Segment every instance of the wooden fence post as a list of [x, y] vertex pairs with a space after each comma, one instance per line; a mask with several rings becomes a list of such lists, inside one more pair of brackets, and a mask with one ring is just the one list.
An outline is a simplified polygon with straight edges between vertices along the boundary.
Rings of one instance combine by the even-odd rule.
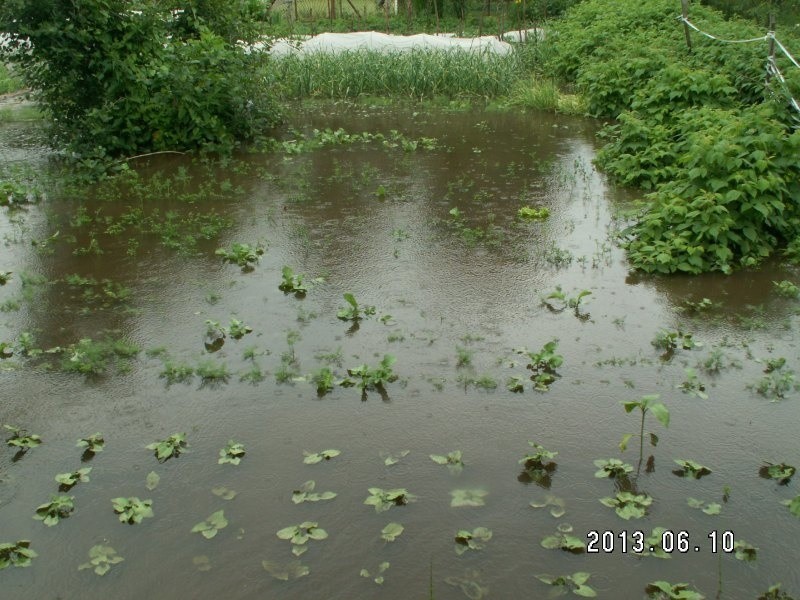
[[688, 19], [688, 0], [681, 0], [682, 8], [682, 14], [684, 21], [683, 21], [685, 36], [686, 41], [689, 52], [693, 51], [692, 50], [692, 45], [689, 26], [686, 22]]
[[768, 66], [766, 80], [767, 86], [770, 82], [772, 73], [770, 67], [775, 64], [775, 39], [774, 35], [775, 23], [775, 16], [771, 13], [769, 17], [768, 50], [769, 57], [768, 58]]

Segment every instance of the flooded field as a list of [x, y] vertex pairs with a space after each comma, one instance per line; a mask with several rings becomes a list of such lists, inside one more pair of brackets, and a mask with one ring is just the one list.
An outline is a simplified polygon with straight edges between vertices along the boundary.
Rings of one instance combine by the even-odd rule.
[[[56, 181], [40, 185], [41, 202], [0, 208], [0, 275], [0, 335], [7, 357], [0, 361], [1, 422], [42, 438], [34, 448], [6, 447], [0, 457], [0, 544], [26, 540], [37, 554], [29, 569], [7, 568], [0, 576], [5, 595], [38, 598], [546, 598], [552, 589], [537, 576], [576, 576], [565, 585], [609, 599], [643, 598], [651, 582], [685, 583], [709, 598], [756, 598], [777, 582], [790, 594], [800, 594], [797, 545], [800, 521], [785, 504], [800, 495], [792, 469], [766, 466], [800, 464], [796, 432], [799, 420], [797, 270], [775, 262], [730, 275], [658, 278], [631, 273], [614, 237], [635, 194], [614, 188], [594, 167], [596, 122], [550, 115], [341, 104], [296, 107], [282, 144], [269, 152], [242, 156], [222, 168], [174, 155], [133, 160], [137, 175], [79, 193]], [[0, 123], [4, 168], [46, 173], [53, 168], [33, 123]], [[32, 517], [56, 494], [74, 498], [52, 527]], [[82, 469], [85, 480], [60, 493], [54, 476]], [[97, 432], [106, 442], [94, 455], [75, 443]], [[153, 502], [115, 513], [128, 497]]]

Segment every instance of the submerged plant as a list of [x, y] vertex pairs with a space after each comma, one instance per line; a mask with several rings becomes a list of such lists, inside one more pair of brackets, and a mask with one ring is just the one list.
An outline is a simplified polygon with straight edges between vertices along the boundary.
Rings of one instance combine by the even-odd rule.
[[797, 495], [795, 498], [782, 501], [781, 500], [781, 504], [787, 506], [791, 514], [792, 514], [800, 519], [800, 495]]
[[388, 542], [393, 542], [403, 533], [404, 529], [403, 525], [399, 524], [400, 523], [391, 522], [384, 527], [381, 532], [381, 538]]
[[756, 600], [796, 600], [791, 596], [781, 590], [781, 583], [774, 585], [770, 586], [767, 591], [761, 594]]
[[303, 451], [304, 457], [303, 463], [307, 464], [315, 464], [329, 460], [340, 455], [342, 451], [335, 449], [329, 449], [314, 453]]
[[464, 464], [462, 460], [462, 455], [461, 451], [457, 450], [444, 455], [429, 455], [432, 461], [438, 464], [447, 466], [451, 473], [458, 474], [463, 470]]
[[376, 513], [387, 511], [394, 506], [403, 506], [416, 500], [416, 496], [410, 493], [404, 488], [399, 488], [386, 490], [379, 488], [368, 488], [369, 495], [364, 501], [365, 505], [374, 506]]
[[545, 537], [541, 542], [541, 546], [547, 549], [559, 549], [576, 554], [584, 552], [586, 548], [585, 544], [581, 539], [571, 535], [573, 527], [566, 523], [562, 523], [557, 526], [557, 530], [555, 534]]
[[580, 311], [580, 307], [584, 299], [593, 293], [588, 290], [582, 290], [574, 296], [569, 296], [562, 290], [561, 286], [556, 286], [555, 290], [543, 298], [542, 303], [552, 311], [557, 312], [561, 312], [567, 308], [574, 309], [577, 316]]
[[687, 478], [699, 479], [702, 477], [711, 473], [711, 469], [691, 460], [687, 460], [675, 459], [674, 462], [682, 468], [673, 471], [676, 475]]
[[694, 341], [692, 334], [674, 330], [665, 330], [663, 329], [658, 331], [651, 343], [656, 348], [664, 351], [664, 357], [668, 358], [671, 357], [675, 350], [680, 349], [689, 350], [703, 346]]
[[62, 491], [66, 491], [80, 482], [88, 482], [91, 480], [88, 476], [92, 469], [90, 466], [85, 468], [82, 468], [70, 473], [63, 473], [55, 475], [55, 481], [61, 484]]
[[583, 597], [596, 597], [596, 591], [585, 583], [590, 579], [590, 573], [582, 572], [577, 572], [570, 575], [553, 576], [544, 574], [534, 576], [539, 580], [548, 585], [561, 588], [561, 594], [565, 593], [569, 591], [578, 596]]
[[617, 479], [627, 477], [627, 475], [633, 471], [633, 467], [627, 463], [623, 463], [620, 459], [599, 459], [594, 461], [594, 465], [600, 469], [594, 473], [596, 478], [613, 478]]
[[128, 360], [136, 357], [140, 351], [138, 347], [122, 339], [107, 339], [96, 341], [89, 338], [84, 338], [66, 348], [61, 368], [66, 372], [80, 373], [89, 376], [101, 375], [107, 372], [111, 363], [116, 364], [117, 372], [126, 372], [129, 368]]
[[78, 447], [85, 448], [84, 453], [88, 455], [93, 455], [104, 450], [105, 441], [103, 435], [98, 432], [91, 435], [86, 438], [82, 438], [78, 440], [76, 446]]
[[318, 396], [321, 397], [333, 390], [338, 382], [336, 380], [332, 371], [329, 367], [323, 367], [311, 375], [311, 380], [316, 386]]
[[260, 245], [252, 246], [248, 244], [234, 243], [230, 249], [221, 248], [216, 250], [215, 254], [222, 257], [224, 261], [237, 265], [242, 268], [242, 271], [251, 271], [260, 260], [260, 256], [264, 254], [264, 248]]
[[[373, 573], [375, 576], [373, 580], [376, 584], [381, 585], [385, 580], [383, 574], [390, 567], [390, 563], [388, 561], [384, 561], [378, 565], [377, 571]], [[361, 569], [360, 574], [362, 577], [369, 578], [373, 576], [367, 569]]]
[[36, 434], [28, 434], [27, 430], [6, 424], [3, 427], [12, 433], [11, 437], [7, 438], [6, 442], [8, 446], [19, 448], [22, 453], [41, 444], [42, 440], [40, 436]]
[[689, 584], [685, 583], [671, 584], [665, 581], [655, 581], [646, 586], [645, 591], [648, 597], [655, 600], [702, 600], [706, 597], [694, 590], [690, 589]]
[[337, 313], [337, 317], [342, 320], [347, 320], [356, 322], [367, 316], [372, 316], [376, 314], [376, 310], [375, 306], [363, 305], [359, 305], [352, 293], [345, 293], [343, 297], [348, 304], [348, 306], [340, 309]]
[[543, 502], [530, 502], [530, 506], [534, 508], [544, 508], [550, 506], [550, 514], [555, 518], [559, 518], [565, 514], [566, 510], [566, 504], [563, 498], [558, 497], [548, 494]]
[[147, 449], [154, 450], [154, 453], [159, 462], [163, 462], [173, 457], [177, 457], [184, 451], [187, 446], [186, 437], [186, 433], [176, 433], [163, 440], [152, 443], [146, 446]]
[[43, 521], [45, 525], [50, 526], [56, 525], [60, 519], [68, 517], [74, 510], [74, 496], [53, 495], [50, 502], [41, 505], [36, 509], [36, 513], [33, 518], [39, 520]]
[[652, 498], [646, 494], [635, 494], [631, 492], [624, 491], [617, 493], [615, 497], [607, 497], [600, 499], [600, 502], [607, 507], [614, 508], [618, 516], [625, 520], [636, 519], [644, 517], [648, 508], [652, 503]]
[[99, 545], [95, 545], [88, 551], [89, 561], [78, 566], [78, 570], [93, 569], [97, 575], [103, 576], [110, 570], [112, 565], [122, 562], [124, 558], [118, 555], [115, 549], [109, 546]]
[[298, 525], [286, 527], [277, 532], [277, 537], [284, 540], [289, 540], [292, 545], [292, 553], [296, 556], [300, 556], [308, 550], [306, 543], [310, 540], [323, 540], [328, 538], [328, 533], [319, 527], [317, 522], [306, 521]]
[[450, 506], [454, 508], [463, 507], [475, 507], [484, 506], [485, 502], [484, 498], [488, 495], [488, 491], [481, 489], [455, 489], [450, 492], [451, 496]]
[[32, 559], [37, 557], [38, 555], [34, 550], [30, 549], [30, 540], [19, 540], [14, 543], [0, 543], [0, 571], [10, 566], [19, 567], [27, 567], [31, 565]]
[[704, 501], [689, 497], [687, 500], [687, 503], [690, 507], [699, 509], [703, 512], [708, 515], [716, 515], [720, 514], [722, 506], [718, 503], [710, 502], [712, 503], [705, 503]]
[[314, 492], [316, 484], [314, 480], [308, 480], [298, 489], [293, 491], [292, 498], [292, 503], [299, 504], [305, 502], [314, 502], [330, 500], [336, 497], [336, 493], [329, 491], [318, 493]]
[[455, 553], [460, 556], [468, 550], [479, 550], [483, 548], [485, 543], [491, 539], [493, 534], [490, 529], [483, 527], [477, 527], [471, 531], [467, 530], [459, 530], [455, 536]]
[[547, 219], [550, 215], [550, 210], [546, 207], [534, 208], [526, 205], [518, 209], [517, 214], [518, 219], [525, 221], [539, 221]]
[[708, 394], [705, 392], [706, 388], [704, 384], [699, 381], [696, 371], [691, 368], [685, 368], [686, 380], [677, 386], [680, 389], [685, 393], [695, 396], [704, 400], [708, 398]]
[[287, 581], [306, 576], [310, 573], [310, 568], [302, 564], [298, 561], [293, 561], [285, 565], [280, 565], [271, 561], [264, 560], [261, 565], [268, 573], [278, 580]]
[[792, 282], [788, 280], [781, 281], [773, 281], [776, 293], [782, 296], [790, 298], [796, 298], [800, 297], [800, 288]]
[[779, 485], [787, 485], [796, 472], [796, 467], [784, 463], [776, 464], [769, 463], [759, 469], [759, 475], [764, 478], [776, 480]]
[[199, 532], [205, 539], [210, 539], [216, 536], [219, 531], [228, 525], [228, 521], [224, 516], [224, 510], [219, 510], [212, 514], [205, 520], [192, 527], [191, 532], [195, 533]]
[[768, 360], [767, 365], [763, 371], [767, 374], [757, 382], [748, 386], [749, 388], [754, 389], [761, 395], [769, 399], [774, 402], [785, 398], [787, 394], [800, 389], [800, 384], [796, 379], [795, 372], [791, 369], [785, 367], [786, 358], [780, 358]]
[[119, 516], [120, 522], [131, 524], [138, 524], [145, 518], [153, 517], [152, 500], [141, 500], [137, 497], [119, 497], [111, 500], [114, 510]]
[[231, 464], [238, 465], [245, 454], [245, 447], [240, 443], [229, 440], [226, 446], [219, 451], [219, 455], [218, 464], [230, 463]]

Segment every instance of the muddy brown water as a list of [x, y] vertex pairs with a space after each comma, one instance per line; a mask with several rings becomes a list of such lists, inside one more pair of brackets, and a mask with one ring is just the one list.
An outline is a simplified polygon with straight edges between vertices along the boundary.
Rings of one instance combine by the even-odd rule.
[[[224, 363], [232, 375], [226, 384], [164, 383], [162, 357], [141, 353], [126, 372], [87, 378], [59, 370], [60, 359], [14, 357], [0, 362], [1, 420], [41, 435], [45, 443], [15, 461], [11, 447], [0, 455], [0, 543], [29, 538], [38, 556], [29, 569], [6, 569], [1, 573], [3, 597], [64, 598], [545, 598], [550, 590], [534, 576], [587, 572], [599, 598], [641, 598], [649, 581], [688, 582], [707, 597], [754, 598], [778, 581], [792, 594], [800, 593], [797, 545], [800, 523], [780, 502], [799, 495], [797, 478], [782, 487], [757, 475], [764, 462], [800, 464], [796, 433], [800, 408], [797, 391], [774, 403], [746, 387], [763, 377], [764, 359], [786, 357], [787, 368], [798, 369], [798, 302], [775, 295], [772, 281], [798, 280], [798, 273], [777, 262], [727, 276], [653, 278], [632, 273], [613, 239], [615, 216], [635, 195], [615, 188], [594, 167], [596, 122], [544, 114], [341, 105], [298, 106], [291, 121], [302, 133], [325, 127], [437, 138], [439, 149], [409, 152], [375, 143], [328, 147], [292, 156], [280, 152], [242, 157], [247, 167], [214, 174], [242, 189], [236, 196], [181, 206], [170, 197], [152, 199], [150, 206], [223, 213], [234, 222], [217, 240], [203, 242], [190, 254], [166, 249], [156, 236], [107, 236], [99, 225], [70, 226], [77, 204], [99, 218], [125, 213], [128, 203], [61, 199], [56, 187], [40, 205], [0, 213], [0, 269], [15, 275], [0, 291], [0, 303], [17, 299], [20, 309], [0, 313], [0, 342], [32, 331], [40, 348], [63, 347], [110, 330], [145, 349], [164, 349], [175, 361]], [[646, 518], [625, 521], [598, 501], [617, 492], [613, 480], [594, 478], [596, 458], [621, 458], [636, 467], [640, 452], [635, 438], [624, 454], [617, 446], [623, 434], [638, 432], [639, 420], [619, 403], [658, 393], [672, 414], [668, 430], [648, 414], [645, 430], [659, 434], [652, 470], [634, 478], [638, 490], [654, 498]], [[657, 526], [690, 533], [690, 550], [665, 560], [621, 551], [578, 554], [542, 548], [540, 541], [566, 522], [584, 542], [589, 531], [650, 531]], [[308, 381], [276, 382], [289, 331], [300, 333], [293, 350], [302, 376], [325, 366], [321, 354], [340, 354], [334, 373], [393, 354], [398, 381], [386, 385], [387, 396], [339, 387], [320, 399]], [[278, 529], [313, 520], [330, 534], [299, 558], [309, 575], [289, 582], [274, 579], [261, 561], [292, 562], [291, 544], [275, 536]], [[46, 172], [49, 162], [32, 124], [5, 123], [0, 130], [6, 166], [27, 165]], [[51, 528], [31, 517], [57, 490], [54, 475], [91, 465], [90, 481], [72, 488], [76, 511]], [[537, 350], [555, 338], [564, 361], [549, 392], [534, 392], [519, 347]], [[519, 479], [529, 440], [558, 453], [549, 488]], [[120, 304], [88, 299], [62, 280], [69, 273], [130, 287], [131, 297]], [[202, 346], [206, 319], [226, 325], [235, 316], [254, 331], [208, 355]], [[221, 262], [215, 248], [262, 241], [268, 248], [252, 273]], [[650, 343], [660, 328], [689, 330], [704, 347], [665, 358]], [[110, 500], [121, 495], [153, 500], [154, 517], [134, 526], [118, 522]], [[711, 551], [708, 533], [728, 531], [759, 549], [754, 563]], [[94, 544], [110, 545], [125, 559], [102, 577], [78, 568]], [[417, 501], [379, 513], [363, 502], [370, 488], [406, 488]], [[282, 266], [325, 280], [300, 300], [278, 290]], [[378, 311], [355, 331], [336, 317], [346, 291]], [[540, 300], [558, 286], [571, 295], [592, 291], [579, 319], [571, 309], [553, 313]], [[185, 431], [190, 448], [179, 457], [159, 464], [146, 444]], [[145, 177], [184, 169], [202, 180], [205, 170], [169, 156], [138, 165]], [[456, 531], [483, 526], [494, 533], [482, 550], [454, 553]], [[292, 492], [309, 480], [339, 495], [331, 501], [292, 504]], [[220, 508], [230, 523], [210, 541], [189, 530]], [[673, 475], [674, 459], [690, 459], [711, 467], [713, 473], [696, 481]], [[105, 450], [83, 465], [76, 440], [98, 431], [106, 437]], [[451, 490], [482, 489], [485, 506], [451, 508]], [[231, 438], [246, 445], [246, 454], [239, 466], [217, 463], [219, 451]], [[737, 364], [712, 375], [696, 366], [717, 349]], [[702, 400], [676, 388], [694, 367], [710, 398]], [[461, 450], [465, 469], [454, 475], [428, 456]], [[529, 505], [552, 495], [564, 499], [566, 511], [559, 519]], [[514, 215], [525, 205], [549, 207], [549, 219], [519, 224]], [[341, 456], [315, 465], [303, 464], [303, 451], [341, 449]], [[720, 516], [710, 516], [686, 505], [689, 497], [723, 504]], [[94, 227], [103, 255], [74, 255]], [[383, 542], [379, 532], [392, 521], [406, 528], [396, 542]], [[256, 362], [266, 378], [254, 384], [239, 379]], [[506, 391], [506, 379], [516, 375], [528, 382], [522, 394]], [[695, 315], [684, 304], [706, 298], [716, 305]], [[239, 492], [228, 502], [210, 492], [219, 485]], [[471, 365], [457, 366], [457, 346], [471, 351]], [[385, 466], [382, 455], [410, 451], [397, 465]], [[484, 375], [498, 383], [493, 391], [469, 384]], [[158, 487], [149, 492], [144, 481], [151, 470], [161, 475]], [[59, 231], [52, 253], [35, 244]], [[381, 562], [389, 562], [382, 586], [373, 582]], [[23, 285], [23, 275], [41, 276], [46, 283]], [[463, 216], [459, 227], [448, 211], [456, 206]], [[140, 242], [129, 256], [128, 237]], [[242, 355], [255, 346], [254, 360]]]

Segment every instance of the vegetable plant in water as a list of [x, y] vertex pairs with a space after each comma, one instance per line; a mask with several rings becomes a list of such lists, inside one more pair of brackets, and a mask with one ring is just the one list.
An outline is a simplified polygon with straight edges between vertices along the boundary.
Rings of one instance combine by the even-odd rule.
[[697, 397], [704, 400], [708, 399], [708, 396], [705, 385], [699, 381], [696, 371], [692, 368], [685, 368], [686, 380], [677, 386], [677, 388], [682, 390], [683, 392]]
[[91, 480], [88, 476], [92, 469], [90, 466], [85, 468], [82, 468], [70, 473], [63, 473], [55, 475], [55, 481], [60, 484], [60, 491], [67, 491], [78, 483], [81, 482], [88, 482]]
[[431, 454], [430, 457], [432, 461], [440, 465], [446, 465], [452, 474], [459, 474], [463, 469], [464, 464], [462, 460], [462, 455], [461, 451], [457, 450], [444, 455], [435, 455]]
[[398, 523], [392, 522], [384, 527], [381, 532], [381, 538], [388, 542], [393, 542], [402, 534], [404, 530], [404, 526]]
[[207, 539], [211, 539], [217, 535], [218, 531], [224, 528], [228, 525], [228, 521], [224, 516], [224, 510], [219, 510], [212, 514], [205, 520], [195, 525], [191, 530], [192, 533], [201, 533], [202, 536]]
[[78, 440], [76, 446], [79, 447], [84, 448], [84, 454], [88, 457], [100, 452], [104, 449], [105, 440], [102, 434], [98, 432], [91, 435], [86, 438], [82, 438]]
[[298, 489], [293, 491], [292, 500], [293, 503], [298, 504], [305, 502], [314, 502], [328, 500], [335, 498], [337, 494], [333, 492], [329, 491], [318, 493], [314, 492], [316, 484], [314, 480], [308, 480]]
[[318, 396], [321, 397], [333, 390], [337, 382], [332, 371], [329, 367], [323, 367], [311, 375], [311, 380], [316, 386]]
[[624, 491], [616, 494], [616, 497], [607, 497], [600, 499], [600, 502], [607, 507], [614, 508], [618, 516], [625, 520], [636, 519], [644, 517], [648, 508], [652, 503], [652, 498], [646, 494], [635, 494], [631, 492]]
[[658, 331], [651, 344], [658, 349], [664, 350], [663, 358], [667, 359], [671, 357], [677, 349], [691, 350], [691, 349], [700, 347], [703, 345], [694, 341], [692, 334], [679, 331], [662, 330]]
[[625, 477], [634, 470], [632, 466], [617, 459], [599, 459], [594, 461], [594, 465], [600, 469], [594, 473], [596, 478], [615, 478], [620, 479]]
[[216, 250], [215, 254], [222, 257], [224, 261], [240, 266], [243, 272], [252, 271], [254, 267], [260, 260], [260, 256], [264, 254], [264, 248], [260, 245], [252, 246], [248, 244], [234, 243], [230, 249], [221, 248]]
[[561, 594], [571, 591], [575, 595], [583, 597], [596, 597], [596, 591], [586, 584], [591, 574], [584, 572], [577, 572], [570, 575], [562, 575], [556, 577], [544, 574], [536, 575], [536, 578], [546, 584], [556, 587], [561, 588]]
[[[376, 574], [373, 580], [376, 584], [381, 585], [385, 580], [383, 574], [390, 567], [390, 563], [388, 561], [384, 561], [378, 565], [377, 571], [372, 573]], [[373, 576], [367, 569], [361, 569], [360, 574], [362, 577], [369, 578]]]
[[776, 480], [779, 485], [787, 485], [796, 472], [796, 467], [784, 463], [776, 464], [768, 463], [759, 469], [759, 475], [763, 478]]
[[39, 520], [43, 521], [45, 525], [50, 526], [56, 525], [60, 519], [68, 517], [74, 510], [74, 496], [57, 495], [53, 495], [50, 502], [41, 505], [36, 509], [36, 513], [33, 518]]
[[534, 388], [540, 391], [547, 391], [549, 387], [559, 376], [556, 369], [563, 364], [563, 356], [556, 353], [558, 343], [557, 340], [552, 340], [544, 345], [539, 352], [530, 352], [524, 349], [518, 350], [517, 352], [528, 357], [530, 361], [526, 367], [533, 372], [531, 379], [534, 383]]
[[306, 464], [316, 464], [322, 462], [323, 460], [327, 461], [342, 454], [340, 450], [332, 449], [328, 449], [319, 452], [313, 453], [305, 451], [303, 452], [305, 459], [302, 461]]
[[396, 357], [386, 354], [377, 367], [371, 368], [365, 364], [347, 370], [349, 377], [342, 381], [341, 385], [346, 387], [355, 386], [359, 387], [365, 397], [367, 389], [372, 389], [385, 393], [385, 384], [394, 381], [399, 377], [393, 372], [392, 366], [396, 361]]
[[25, 430], [9, 425], [4, 425], [4, 428], [12, 432], [12, 436], [6, 439], [7, 446], [19, 448], [23, 452], [28, 450], [41, 444], [42, 440], [40, 436], [35, 434], [30, 434]]
[[[640, 400], [621, 402], [626, 412], [629, 413], [638, 408], [641, 415], [641, 422], [640, 431], [638, 435], [640, 439], [640, 449], [639, 466], [641, 466], [643, 455], [644, 433], [644, 428], [645, 418], [648, 412], [651, 412], [664, 427], [668, 427], [670, 419], [670, 413], [664, 404], [656, 401], [661, 397], [656, 394], [643, 396]], [[631, 438], [637, 434], [625, 434], [619, 444], [620, 450], [624, 452]], [[658, 442], [658, 437], [655, 433], [649, 432], [650, 444], [655, 447]]]
[[535, 208], [526, 205], [518, 209], [517, 216], [520, 220], [527, 221], [538, 221], [547, 219], [550, 215], [550, 211], [547, 207]]
[[173, 457], [177, 457], [183, 452], [187, 446], [185, 433], [176, 433], [163, 440], [152, 443], [146, 446], [147, 449], [154, 450], [154, 453], [159, 462], [163, 462]]
[[708, 515], [716, 515], [720, 514], [722, 506], [718, 503], [705, 503], [704, 501], [689, 497], [687, 500], [687, 503], [690, 507], [699, 509], [703, 512]]
[[573, 530], [572, 526], [566, 523], [562, 523], [557, 526], [557, 530], [555, 534], [545, 537], [541, 542], [541, 546], [547, 549], [559, 549], [576, 554], [582, 553], [586, 550], [586, 545], [580, 538], [570, 535]]
[[780, 503], [787, 506], [791, 514], [792, 514], [800, 519], [800, 494], [794, 498], [790, 500], [785, 500]]
[[112, 565], [122, 562], [124, 558], [118, 555], [115, 549], [109, 546], [99, 545], [95, 545], [88, 552], [89, 558], [88, 562], [79, 565], [78, 570], [93, 569], [96, 574], [101, 576], [106, 574], [110, 570]]
[[484, 527], [477, 527], [471, 531], [467, 530], [459, 530], [455, 536], [455, 553], [460, 556], [468, 550], [479, 550], [483, 548], [485, 543], [489, 541], [492, 537], [492, 531]]
[[567, 308], [574, 309], [576, 316], [580, 315], [580, 308], [584, 298], [586, 298], [593, 293], [588, 290], [582, 290], [575, 296], [569, 296], [564, 292], [560, 286], [556, 286], [555, 290], [547, 296], [543, 298], [542, 303], [554, 312], [561, 312]]
[[238, 465], [245, 454], [245, 449], [242, 444], [229, 439], [228, 444], [219, 451], [219, 455], [218, 464], [230, 463], [231, 464]]
[[679, 465], [680, 469], [673, 470], [673, 473], [681, 477], [699, 479], [702, 477], [711, 473], [711, 469], [691, 460], [674, 459], [674, 462]]
[[535, 450], [527, 452], [518, 462], [523, 466], [523, 471], [518, 478], [522, 482], [528, 483], [532, 481], [548, 489], [551, 482], [551, 474], [557, 469], [557, 465], [552, 459], [559, 453], [550, 451], [530, 440], [528, 444]]
[[689, 588], [689, 584], [683, 583], [674, 584], [664, 581], [655, 581], [646, 586], [645, 591], [648, 597], [655, 600], [702, 600], [706, 597], [696, 591]]
[[31, 565], [32, 559], [37, 557], [38, 555], [34, 550], [30, 549], [30, 540], [19, 540], [14, 543], [0, 543], [0, 570], [4, 569], [10, 566], [19, 567], [27, 567]]
[[246, 325], [243, 321], [233, 318], [231, 318], [228, 330], [232, 338], [237, 339], [241, 339], [245, 335], [250, 333], [253, 331], [251, 326]]
[[277, 537], [284, 540], [289, 540], [292, 544], [292, 553], [296, 556], [300, 556], [308, 550], [306, 543], [310, 540], [323, 540], [328, 537], [328, 533], [319, 527], [317, 522], [306, 521], [298, 525], [286, 527], [280, 530], [276, 533]]
[[111, 500], [114, 510], [119, 516], [119, 520], [124, 523], [133, 524], [138, 524], [145, 518], [153, 517], [152, 500], [145, 500], [143, 501], [136, 497], [119, 497]]
[[264, 560], [262, 563], [263, 568], [275, 578], [283, 581], [287, 581], [306, 576], [310, 573], [309, 567], [300, 563], [299, 561], [292, 561], [284, 566], [270, 561]]
[[376, 314], [376, 310], [375, 306], [370, 306], [366, 305], [360, 306], [356, 300], [352, 293], [345, 293], [343, 296], [348, 305], [337, 312], [337, 317], [342, 320], [347, 320], [356, 322], [367, 316], [372, 316]]
[[460, 507], [475, 507], [484, 506], [485, 502], [484, 498], [488, 495], [488, 491], [481, 489], [458, 489], [450, 491], [451, 501], [450, 506], [455, 508]]
[[544, 508], [550, 505], [550, 514], [555, 518], [559, 518], [565, 514], [566, 510], [565, 506], [566, 506], [564, 499], [562, 498], [551, 495], [546, 495], [544, 502], [530, 502], [530, 506], [534, 508]]
[[[282, 270], [282, 283], [277, 287], [285, 293], [293, 293], [296, 297], [300, 298], [306, 295], [309, 290], [309, 286], [304, 281], [306, 276], [302, 274], [295, 274], [293, 270], [288, 266], [284, 266]], [[322, 281], [321, 277], [313, 280], [316, 283]]]
[[369, 505], [374, 507], [376, 513], [384, 512], [395, 506], [403, 506], [417, 499], [404, 488], [399, 488], [386, 490], [379, 488], [368, 488], [369, 496], [364, 500], [364, 504]]

